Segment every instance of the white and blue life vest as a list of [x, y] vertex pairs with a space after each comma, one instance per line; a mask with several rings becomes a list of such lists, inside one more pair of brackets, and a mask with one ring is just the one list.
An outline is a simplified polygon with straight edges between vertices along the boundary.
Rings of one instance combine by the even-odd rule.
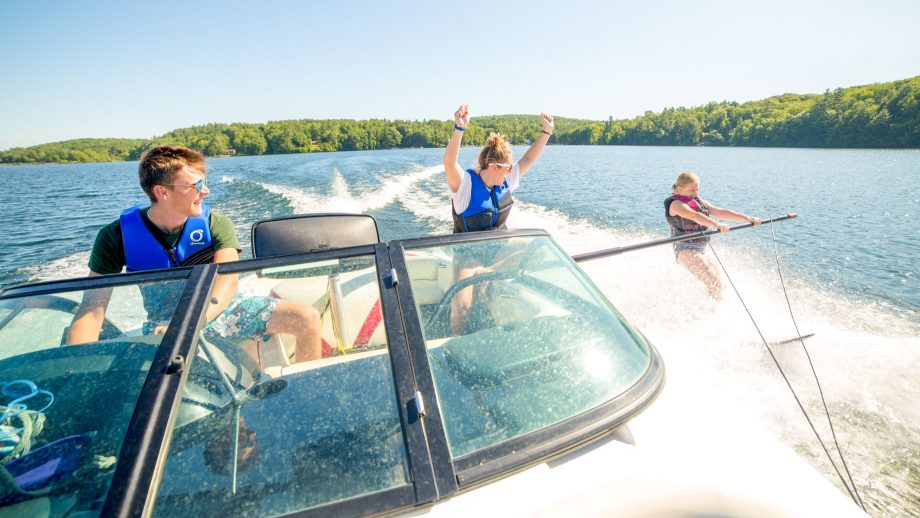
[[120, 221], [127, 271], [131, 272], [191, 265], [210, 262], [214, 255], [210, 225], [210, 209], [202, 203], [202, 212], [200, 216], [189, 217], [182, 229], [181, 234], [174, 246], [170, 248], [162, 239], [160, 235], [152, 230], [142, 216], [141, 211], [145, 206], [137, 205], [123, 212], [120, 217]]
[[470, 200], [466, 209], [459, 215], [452, 209], [454, 224], [454, 233], [459, 233], [476, 231], [501, 230], [506, 228], [505, 224], [513, 204], [513, 198], [506, 179], [501, 185], [490, 188], [486, 186], [481, 177], [472, 170], [468, 169], [472, 182]]

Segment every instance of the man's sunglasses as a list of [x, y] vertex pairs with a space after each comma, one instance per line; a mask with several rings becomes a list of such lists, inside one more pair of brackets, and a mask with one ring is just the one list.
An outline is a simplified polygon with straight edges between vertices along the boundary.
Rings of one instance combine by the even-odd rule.
[[173, 186], [190, 187], [194, 186], [196, 191], [200, 193], [205, 186], [207, 186], [207, 182], [205, 178], [201, 178], [196, 183], [192, 184], [177, 184], [173, 183], [163, 184], [160, 185]]

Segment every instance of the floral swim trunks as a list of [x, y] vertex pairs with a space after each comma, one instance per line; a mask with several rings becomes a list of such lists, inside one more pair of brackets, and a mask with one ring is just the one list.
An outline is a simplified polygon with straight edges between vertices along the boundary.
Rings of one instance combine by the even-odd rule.
[[206, 336], [215, 336], [233, 341], [257, 338], [267, 342], [270, 338], [266, 333], [267, 324], [270, 320], [275, 309], [280, 300], [272, 297], [262, 296], [254, 296], [244, 297], [237, 294], [226, 309], [206, 327], [204, 331]]

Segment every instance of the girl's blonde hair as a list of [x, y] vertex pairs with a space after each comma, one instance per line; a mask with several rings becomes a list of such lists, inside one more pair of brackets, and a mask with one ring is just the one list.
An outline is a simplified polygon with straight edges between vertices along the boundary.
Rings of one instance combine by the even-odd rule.
[[698, 176], [691, 172], [687, 171], [680, 174], [677, 178], [675, 182], [672, 186], [672, 193], [676, 192], [677, 188], [680, 187], [691, 184], [699, 184], [700, 180]]
[[487, 169], [490, 163], [509, 163], [512, 156], [512, 150], [510, 144], [502, 134], [493, 132], [489, 136], [479, 155], [478, 162], [478, 170]]

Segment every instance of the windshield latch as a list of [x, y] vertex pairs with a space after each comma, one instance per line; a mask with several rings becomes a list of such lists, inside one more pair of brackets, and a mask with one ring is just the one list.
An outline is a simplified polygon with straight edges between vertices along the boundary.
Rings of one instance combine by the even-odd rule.
[[386, 284], [388, 288], [392, 288], [398, 285], [398, 277], [395, 268], [391, 268], [389, 275], [385, 279]]
[[164, 370], [165, 374], [174, 374], [182, 371], [184, 364], [184, 356], [178, 355], [170, 359], [168, 366]]
[[413, 397], [409, 402], [410, 415], [414, 414], [416, 420], [419, 420], [425, 417], [425, 412], [424, 401], [421, 392], [416, 391]]

